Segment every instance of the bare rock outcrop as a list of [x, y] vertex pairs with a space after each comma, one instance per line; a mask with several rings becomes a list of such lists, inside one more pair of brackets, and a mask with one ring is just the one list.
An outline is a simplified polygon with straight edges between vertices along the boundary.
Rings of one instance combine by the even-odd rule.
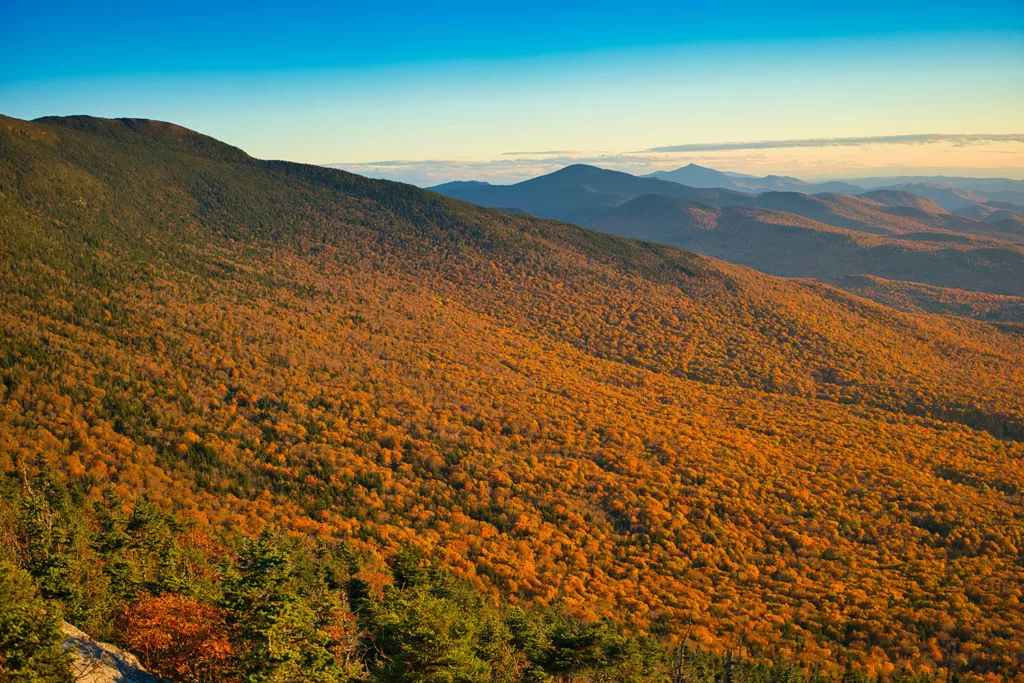
[[135, 656], [112, 645], [96, 641], [71, 624], [64, 622], [60, 628], [65, 637], [63, 648], [73, 656], [71, 668], [75, 683], [167, 683], [164, 679], [146, 672]]

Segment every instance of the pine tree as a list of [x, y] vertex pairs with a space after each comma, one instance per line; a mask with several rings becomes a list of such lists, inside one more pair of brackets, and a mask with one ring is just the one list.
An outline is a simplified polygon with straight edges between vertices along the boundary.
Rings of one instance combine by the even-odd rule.
[[60, 622], [58, 611], [53, 603], [43, 600], [34, 587], [29, 574], [5, 560], [0, 560], [0, 642], [0, 681], [12, 683], [70, 683], [72, 679], [69, 667], [69, 658], [60, 648], [63, 639], [59, 630]]

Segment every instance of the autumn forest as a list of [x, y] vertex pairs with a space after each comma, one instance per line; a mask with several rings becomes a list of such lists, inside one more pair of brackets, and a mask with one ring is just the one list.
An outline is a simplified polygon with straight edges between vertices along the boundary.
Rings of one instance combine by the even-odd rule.
[[[0, 599], [21, 609], [0, 617], [0, 630], [46, 632], [61, 620], [131, 650], [160, 677], [183, 681], [627, 681], [1022, 680], [1024, 674], [1024, 324], [895, 309], [820, 281], [776, 277], [672, 247], [478, 206], [416, 188], [321, 167], [255, 159], [240, 150], [175, 125], [136, 119], [0, 117]], [[57, 649], [44, 637], [31, 666], [51, 672], [9, 680], [67, 680]], [[31, 649], [10, 635], [11, 652]]]

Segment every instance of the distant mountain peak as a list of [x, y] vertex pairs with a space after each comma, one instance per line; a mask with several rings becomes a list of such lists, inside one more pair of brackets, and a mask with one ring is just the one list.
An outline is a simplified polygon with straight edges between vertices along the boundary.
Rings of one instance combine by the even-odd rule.
[[471, 181], [452, 181], [426, 188], [426, 189], [437, 192], [444, 193], [451, 190], [466, 189], [470, 188], [487, 187], [491, 186], [490, 182], [470, 180]]
[[613, 170], [601, 168], [593, 165], [579, 163], [566, 166], [549, 174], [549, 176], [560, 175], [575, 175], [584, 174], [591, 175], [610, 174], [621, 173]]

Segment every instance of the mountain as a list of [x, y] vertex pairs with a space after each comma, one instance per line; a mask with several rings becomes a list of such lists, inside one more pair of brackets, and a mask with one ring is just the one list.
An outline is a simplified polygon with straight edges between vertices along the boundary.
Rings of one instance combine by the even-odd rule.
[[[515, 207], [537, 216], [571, 221], [612, 234], [670, 244], [781, 276], [812, 277], [844, 287], [852, 276], [869, 275], [887, 280], [916, 282], [934, 287], [1008, 296], [1020, 296], [1024, 231], [1013, 215], [998, 215], [994, 221], [981, 221], [947, 211], [932, 200], [905, 190], [879, 189], [858, 195], [767, 191], [755, 194], [712, 188], [693, 188], [653, 178], [642, 178], [588, 166], [573, 166], [512, 186], [448, 184], [434, 189], [455, 197], [493, 207]], [[713, 207], [732, 210], [713, 211], [715, 231], [694, 230], [693, 215]], [[954, 310], [977, 310], [986, 316], [1013, 317], [1017, 308], [1012, 302], [1006, 311], [957, 306]], [[690, 166], [680, 170], [713, 183], [717, 171]], [[924, 305], [933, 312], [950, 312], [923, 290], [924, 299], [913, 307]], [[856, 293], [871, 296], [871, 291], [858, 283]], [[895, 301], [884, 291], [878, 300]], [[952, 192], [940, 187], [939, 195]]]
[[[891, 208], [917, 209], [930, 214], [950, 213], [985, 221], [990, 212], [974, 206], [995, 203], [1011, 204], [1010, 214], [999, 214], [995, 220], [1011, 219], [1018, 208], [1024, 213], [1024, 181], [997, 179], [898, 177], [812, 183], [788, 176], [770, 175], [760, 177], [719, 171], [692, 163], [672, 171], [657, 171], [642, 178], [585, 165], [571, 166], [553, 173], [510, 186], [494, 185], [478, 181], [458, 181], [435, 186], [431, 190], [490, 208], [515, 207], [534, 215], [581, 223], [593, 217], [603, 209], [646, 194], [659, 194], [717, 205], [760, 204], [743, 196], [774, 192], [808, 195], [856, 195]], [[950, 225], [930, 225], [942, 229], [971, 232], [973, 226], [955, 221]], [[657, 180], [683, 185], [688, 189], [683, 191], [641, 182], [647, 180]], [[1001, 232], [1003, 237], [1020, 233], [1011, 220]], [[695, 189], [721, 191], [716, 195], [700, 195]], [[818, 220], [820, 215], [801, 214]]]
[[654, 178], [641, 178], [625, 173], [584, 165], [572, 165], [555, 172], [512, 185], [490, 185], [450, 183], [428, 189], [482, 206], [495, 208], [514, 207], [536, 216], [580, 223], [610, 207], [641, 195], [656, 193], [714, 204], [744, 199], [744, 194], [720, 189], [693, 188]]
[[[665, 245], [624, 239], [576, 226], [494, 211], [413, 187], [308, 165], [260, 160], [196, 133], [158, 122], [74, 117], [36, 121], [0, 118], [0, 460], [5, 491], [42, 469], [56, 474], [91, 518], [31, 546], [66, 553], [65, 531], [98, 559], [74, 574], [38, 554], [39, 575], [118, 636], [127, 616], [161, 626], [147, 600], [181, 601], [198, 615], [227, 613], [242, 630], [263, 627], [236, 615], [290, 615], [289, 647], [322, 642], [301, 634], [354, 638], [383, 680], [400, 680], [409, 639], [486, 681], [508, 625], [494, 605], [504, 605], [525, 649], [554, 675], [571, 678], [595, 652], [640, 653], [664, 636], [729, 651], [741, 632], [745, 649], [874, 672], [905, 665], [935, 671], [951, 658], [962, 673], [1021, 676], [1021, 662], [1006, 644], [1024, 638], [1024, 619], [1013, 591], [1024, 579], [1021, 497], [1024, 487], [1024, 327], [897, 310], [818, 282], [778, 278]], [[754, 229], [811, 231], [825, 243], [884, 239], [804, 220], [808, 227], [778, 226], [767, 209], [715, 207], [657, 194], [715, 233], [723, 216], [737, 210]], [[43, 505], [39, 485], [0, 519], [45, 530], [72, 502]], [[634, 181], [575, 168], [602, 197]], [[366, 609], [347, 622], [341, 606], [318, 602], [343, 586]], [[221, 541], [203, 528], [252, 536], [250, 544]], [[112, 598], [87, 611], [94, 585]], [[496, 621], [468, 621], [491, 607]], [[469, 598], [447, 572], [477, 592]], [[182, 575], [199, 586], [182, 594]], [[299, 545], [284, 553], [272, 539]], [[22, 546], [6, 543], [0, 561]], [[103, 630], [75, 622], [105, 641]]]
[[741, 183], [753, 176], [733, 176], [723, 172], [691, 163], [672, 171], [657, 171], [646, 176], [693, 187], [706, 188], [718, 188], [738, 190], [742, 187]]
[[956, 213], [965, 217], [988, 222], [994, 222], [1017, 217], [1024, 217], [1024, 206], [1013, 204], [1008, 202], [990, 201], [973, 204], [957, 211]]
[[939, 216], [926, 216], [922, 214], [907, 216], [904, 212], [874, 200], [839, 194], [827, 194], [811, 195], [795, 192], [766, 192], [745, 201], [743, 205], [784, 212], [835, 226], [863, 232], [881, 234], [897, 234], [926, 231], [935, 226], [929, 225]]
[[930, 199], [947, 211], [954, 212], [987, 200], [986, 196], [971, 191], [929, 183], [909, 183], [879, 188], [911, 193]]
[[1024, 180], [1016, 180], [1004, 178], [985, 178], [938, 176], [895, 176], [891, 177], [850, 178], [848, 182], [867, 189], [871, 189], [911, 184], [927, 184], [953, 188], [984, 194], [1006, 192], [1013, 192], [1024, 193]]
[[704, 167], [692, 163], [673, 171], [656, 171], [648, 176], [693, 187], [708, 188], [721, 188], [744, 192], [760, 192], [776, 190], [789, 190], [807, 193], [830, 192], [855, 193], [862, 192], [864, 188], [841, 181], [830, 181], [822, 183], [808, 183], [796, 178], [774, 175], [759, 177], [748, 175], [727, 173]]
[[890, 189], [880, 189], [859, 194], [860, 198], [876, 202], [885, 206], [897, 208], [912, 208], [929, 214], [942, 214], [948, 212], [933, 200], [910, 192]]
[[753, 191], [769, 191], [778, 190], [783, 191], [788, 190], [806, 193], [854, 193], [862, 191], [860, 187], [841, 181], [829, 181], [817, 183], [806, 182], [796, 178], [776, 175], [769, 175], [754, 181], [747, 181], [747, 187]]
[[491, 184], [483, 181], [451, 181], [453, 182], [444, 183], [431, 188], [433, 191], [445, 194], [478, 188], [491, 187]]
[[877, 177], [813, 183], [786, 176], [770, 175], [762, 177], [718, 171], [691, 163], [673, 171], [658, 171], [647, 176], [695, 187], [708, 188], [714, 187], [749, 193], [776, 191], [788, 191], [806, 194], [834, 193], [856, 195], [876, 190], [911, 193], [933, 200], [948, 212], [958, 212], [973, 205], [991, 200], [1009, 202], [1024, 206], [1024, 181], [1001, 178], [971, 178], [936, 176], [932, 177], [918, 176]]
[[854, 179], [849, 182], [871, 189], [891, 189], [907, 191], [931, 198], [951, 212], [958, 212], [974, 204], [992, 201], [1013, 203], [1019, 206], [1024, 206], [1024, 181], [1020, 181], [1002, 178], [967, 178], [936, 176], [934, 177], [903, 177]]
[[[508, 209], [515, 208], [536, 216], [590, 225], [609, 209], [641, 196], [655, 194], [716, 206], [751, 206], [786, 212], [839, 227], [871, 233], [892, 235], [939, 231], [1016, 241], [1024, 237], [1013, 221], [992, 225], [963, 214], [983, 198], [967, 192], [926, 185], [921, 191], [939, 199], [912, 192], [913, 187], [902, 189], [884, 188], [854, 195], [831, 192], [761, 191], [754, 193], [711, 187], [692, 187], [651, 177], [636, 177], [629, 174], [577, 164], [546, 175], [508, 186], [471, 182], [448, 183], [428, 189], [483, 206]], [[724, 173], [692, 165], [681, 169], [698, 181], [713, 182]], [[956, 215], [940, 204], [961, 207]], [[1012, 218], [1012, 214], [999, 214], [997, 220]]]
[[[845, 221], [834, 220], [829, 224], [772, 208], [778, 204], [793, 209], [791, 193], [770, 193], [757, 199], [779, 199], [756, 207], [714, 207], [658, 195], [637, 198], [609, 210], [589, 223], [592, 227], [616, 235], [674, 245], [781, 276], [811, 277], [843, 287], [851, 276], [869, 275], [888, 280], [921, 283], [944, 288], [1010, 296], [1007, 310], [984, 308], [982, 314], [1002, 319], [1020, 308], [1016, 297], [1024, 297], [1024, 246], [980, 241], [947, 233], [921, 232], [873, 236], [853, 218], [847, 219], [858, 226], [848, 230], [837, 226]], [[827, 207], [820, 212], [835, 218], [827, 209], [830, 196], [795, 195], [798, 201]], [[929, 311], [950, 312], [936, 305], [932, 296], [927, 303], [915, 302]], [[874, 298], [870, 289], [858, 284], [857, 293]], [[816, 213], [805, 208], [803, 215]]]
[[874, 234], [903, 235], [933, 233], [957, 233], [980, 239], [990, 238], [1015, 242], [1024, 241], [1024, 236], [1012, 223], [996, 222], [1009, 216], [996, 216], [997, 221], [981, 221], [959, 214], [952, 214], [926, 198], [906, 192], [893, 190], [878, 190], [856, 196], [828, 193], [813, 195], [791, 192], [767, 192], [739, 201], [736, 205], [752, 206], [785, 212], [831, 225]]

